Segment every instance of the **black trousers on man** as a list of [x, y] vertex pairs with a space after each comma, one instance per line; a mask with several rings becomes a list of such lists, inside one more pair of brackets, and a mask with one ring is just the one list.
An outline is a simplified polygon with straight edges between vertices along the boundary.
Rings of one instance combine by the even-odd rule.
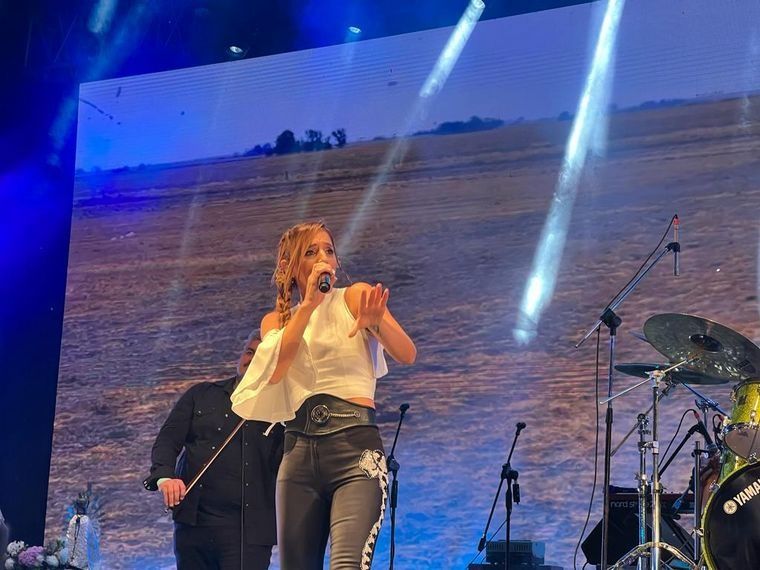
[[192, 526], [175, 522], [175, 553], [178, 570], [268, 570], [272, 549], [271, 545], [242, 544], [242, 553], [243, 559], [241, 564], [241, 538], [239, 526]]

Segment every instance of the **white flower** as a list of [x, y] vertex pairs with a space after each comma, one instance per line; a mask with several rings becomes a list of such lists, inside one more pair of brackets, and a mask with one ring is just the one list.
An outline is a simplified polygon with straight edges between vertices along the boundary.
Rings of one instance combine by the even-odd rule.
[[13, 570], [15, 566], [14, 560], [12, 558], [8, 558], [5, 562], [5, 570]]
[[50, 555], [45, 558], [45, 562], [48, 566], [53, 567], [58, 567], [59, 565], [58, 559], [56, 556]]
[[7, 548], [7, 552], [10, 556], [15, 557], [26, 548], [26, 544], [22, 541], [15, 541], [8, 544]]

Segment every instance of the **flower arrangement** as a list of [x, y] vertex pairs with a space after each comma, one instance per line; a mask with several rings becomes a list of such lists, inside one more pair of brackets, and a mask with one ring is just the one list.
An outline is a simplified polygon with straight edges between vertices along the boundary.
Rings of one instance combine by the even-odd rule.
[[5, 557], [0, 550], [0, 570], [16, 570], [66, 568], [93, 570], [100, 570], [99, 537], [100, 532], [99, 519], [102, 514], [99, 498], [92, 492], [92, 483], [88, 483], [87, 490], [79, 493], [77, 497], [68, 507], [65, 514], [66, 529], [64, 538], [50, 541], [46, 546], [30, 546], [20, 540], [9, 543]]
[[68, 561], [68, 553], [63, 540], [56, 540], [48, 543], [45, 547], [39, 546], [28, 546], [22, 541], [15, 541], [10, 543], [7, 548], [7, 558], [4, 565], [5, 570], [22, 570], [32, 568], [42, 569], [61, 568], [65, 567]]

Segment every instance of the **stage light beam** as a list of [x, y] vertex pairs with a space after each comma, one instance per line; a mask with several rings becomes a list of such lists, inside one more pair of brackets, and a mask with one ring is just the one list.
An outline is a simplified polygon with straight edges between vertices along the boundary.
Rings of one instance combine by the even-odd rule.
[[88, 28], [94, 35], [101, 36], [108, 32], [111, 26], [118, 2], [118, 0], [99, 0], [93, 7], [88, 23]]
[[350, 248], [356, 234], [369, 216], [369, 209], [376, 200], [377, 191], [386, 181], [391, 170], [402, 161], [409, 144], [408, 137], [417, 130], [417, 126], [425, 117], [430, 104], [436, 94], [440, 92], [459, 58], [486, 6], [482, 0], [471, 0], [463, 13], [420, 90], [418, 96], [407, 117], [399, 135], [390, 147], [377, 173], [366, 190], [359, 205], [352, 216], [347, 229], [343, 234], [337, 249], [345, 254]]
[[552, 298], [580, 180], [587, 159], [592, 151], [602, 154], [606, 143], [607, 113], [614, 67], [613, 63], [618, 27], [626, 0], [608, 0], [593, 55], [592, 61], [567, 142], [562, 165], [548, 213], [533, 260], [530, 276], [527, 281], [513, 334], [518, 343], [527, 344], [535, 337], [540, 317]]

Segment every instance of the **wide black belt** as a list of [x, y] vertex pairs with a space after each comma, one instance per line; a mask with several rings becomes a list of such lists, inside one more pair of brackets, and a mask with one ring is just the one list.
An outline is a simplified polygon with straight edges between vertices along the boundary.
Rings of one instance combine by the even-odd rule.
[[294, 432], [315, 436], [331, 434], [351, 427], [367, 425], [371, 426], [375, 425], [375, 409], [363, 406], [326, 394], [318, 394], [308, 398], [299, 408], [294, 419], [285, 423], [285, 432]]

